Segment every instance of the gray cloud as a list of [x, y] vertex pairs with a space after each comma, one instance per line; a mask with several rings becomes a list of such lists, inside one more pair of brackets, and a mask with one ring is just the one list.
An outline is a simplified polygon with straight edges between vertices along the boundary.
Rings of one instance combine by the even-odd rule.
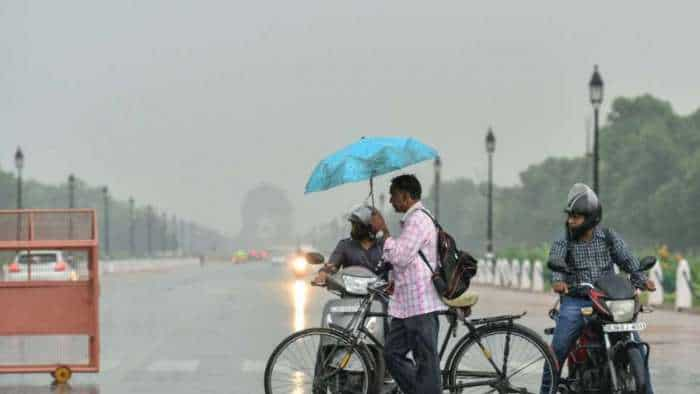
[[[317, 160], [364, 135], [411, 135], [439, 149], [444, 159], [444, 178], [485, 176], [484, 133], [491, 124], [498, 138], [495, 176], [499, 184], [516, 184], [518, 172], [548, 155], [573, 156], [585, 151], [585, 118], [591, 113], [586, 86], [594, 63], [599, 63], [606, 83], [606, 98], [650, 92], [671, 101], [682, 114], [696, 109], [700, 59], [691, 43], [697, 34], [698, 3], [589, 2], [578, 5], [559, 2], [476, 3], [472, 2], [282, 2], [28, 2], [0, 3], [0, 165], [11, 169], [13, 149], [21, 144], [27, 154], [26, 175], [47, 182], [62, 182], [70, 171], [93, 184], [107, 183], [115, 195], [158, 206], [236, 234], [240, 225], [240, 203], [248, 190], [264, 182], [287, 189], [301, 229], [332, 216], [360, 201], [368, 191], [365, 184], [347, 186], [325, 193], [303, 196], [303, 186]], [[411, 168], [429, 185], [432, 171], [428, 163]], [[381, 178], [377, 187], [385, 187], [389, 177]]]

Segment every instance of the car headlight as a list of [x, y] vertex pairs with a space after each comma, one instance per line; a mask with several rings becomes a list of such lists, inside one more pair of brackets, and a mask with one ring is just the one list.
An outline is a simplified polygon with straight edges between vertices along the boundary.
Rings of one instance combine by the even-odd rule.
[[367, 295], [367, 286], [370, 284], [375, 282], [378, 278], [370, 277], [361, 277], [349, 275], [343, 275], [342, 277], [344, 286], [346, 291], [353, 294], [362, 295]]
[[635, 300], [604, 301], [613, 318], [613, 322], [627, 322], [632, 320], [634, 316], [635, 308]]

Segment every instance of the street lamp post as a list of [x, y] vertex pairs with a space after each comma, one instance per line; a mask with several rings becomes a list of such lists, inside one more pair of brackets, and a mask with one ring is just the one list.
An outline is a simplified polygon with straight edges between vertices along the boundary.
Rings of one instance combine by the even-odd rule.
[[152, 229], [153, 213], [153, 209], [151, 205], [148, 205], [146, 214], [147, 236], [147, 252], [149, 257], [153, 256], [152, 255]]
[[134, 213], [135, 201], [133, 197], [129, 197], [129, 244], [130, 256], [133, 257], [135, 256], [135, 235], [134, 230], [135, 232], [134, 219]]
[[[16, 206], [18, 210], [22, 209], [22, 172], [24, 165], [24, 154], [19, 146], [16, 151], [14, 159], [17, 172], [17, 199]], [[18, 212], [17, 217], [17, 223], [16, 240], [19, 241], [21, 237], [22, 231], [22, 217]]]
[[75, 174], [70, 174], [68, 178], [69, 203], [69, 208], [71, 209], [75, 208], [75, 185], [76, 179], [74, 175]]
[[[75, 178], [74, 174], [70, 174], [68, 178], [68, 205], [70, 209], [75, 209]], [[73, 218], [71, 214], [69, 214], [69, 239], [74, 239], [73, 228]]]
[[178, 223], [177, 216], [173, 215], [171, 219], [171, 224], [170, 233], [172, 244], [172, 250], [175, 256], [176, 256], [179, 248], [180, 241], [178, 231]]
[[104, 186], [102, 189], [104, 202], [104, 230], [105, 234], [104, 236], [105, 244], [105, 248], [104, 248], [106, 256], [109, 257], [110, 255], [110, 201], [108, 187]]
[[17, 209], [22, 209], [23, 205], [22, 204], [22, 172], [24, 165], [24, 154], [19, 146], [16, 151], [14, 159], [15, 159], [15, 165], [17, 172]]
[[495, 150], [495, 135], [490, 127], [486, 136], [486, 149], [488, 156], [488, 200], [487, 247], [487, 253], [490, 259], [493, 257], [493, 154]]
[[600, 197], [599, 180], [599, 110], [603, 100], [604, 86], [603, 81], [596, 65], [593, 74], [589, 83], [589, 87], [590, 99], [594, 109], [594, 135], [593, 158], [593, 189]]
[[190, 251], [193, 255], [199, 251], [199, 242], [196, 225], [195, 226], [194, 222], [189, 222], [189, 233]]
[[168, 251], [169, 247], [168, 248], [167, 229], [167, 221], [168, 223], [167, 215], [164, 211], [161, 216], [161, 226], [160, 228], [161, 232], [160, 236], [161, 240], [161, 253]]
[[435, 158], [434, 165], [435, 174], [434, 175], [434, 196], [435, 200], [434, 213], [436, 219], [439, 223], [440, 217], [440, 195], [441, 173], [441, 168], [442, 164], [439, 156]]

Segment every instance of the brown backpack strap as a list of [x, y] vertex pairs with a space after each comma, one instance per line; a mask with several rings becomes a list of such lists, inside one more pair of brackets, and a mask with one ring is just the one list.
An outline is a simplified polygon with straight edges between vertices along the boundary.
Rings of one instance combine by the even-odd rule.
[[419, 255], [426, 265], [432, 274], [436, 273], [435, 272], [430, 265], [426, 257], [422, 251], [422, 250], [419, 249], [418, 252]]

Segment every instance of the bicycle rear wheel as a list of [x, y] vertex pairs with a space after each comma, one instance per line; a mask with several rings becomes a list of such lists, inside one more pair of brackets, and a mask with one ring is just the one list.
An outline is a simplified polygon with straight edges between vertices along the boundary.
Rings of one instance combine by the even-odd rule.
[[[449, 381], [452, 393], [466, 394], [470, 393], [504, 393], [508, 392], [529, 393], [539, 394], [546, 365], [551, 383], [555, 381], [554, 375], [557, 371], [555, 359], [547, 344], [533, 331], [521, 325], [498, 324], [482, 327], [459, 343], [449, 372]], [[556, 393], [553, 386], [550, 393]]]
[[340, 332], [331, 329], [319, 328], [311, 328], [291, 335], [278, 345], [269, 358], [265, 371], [264, 384], [266, 394], [367, 394], [372, 375], [370, 368], [370, 362], [358, 346], [352, 347], [348, 338]]

